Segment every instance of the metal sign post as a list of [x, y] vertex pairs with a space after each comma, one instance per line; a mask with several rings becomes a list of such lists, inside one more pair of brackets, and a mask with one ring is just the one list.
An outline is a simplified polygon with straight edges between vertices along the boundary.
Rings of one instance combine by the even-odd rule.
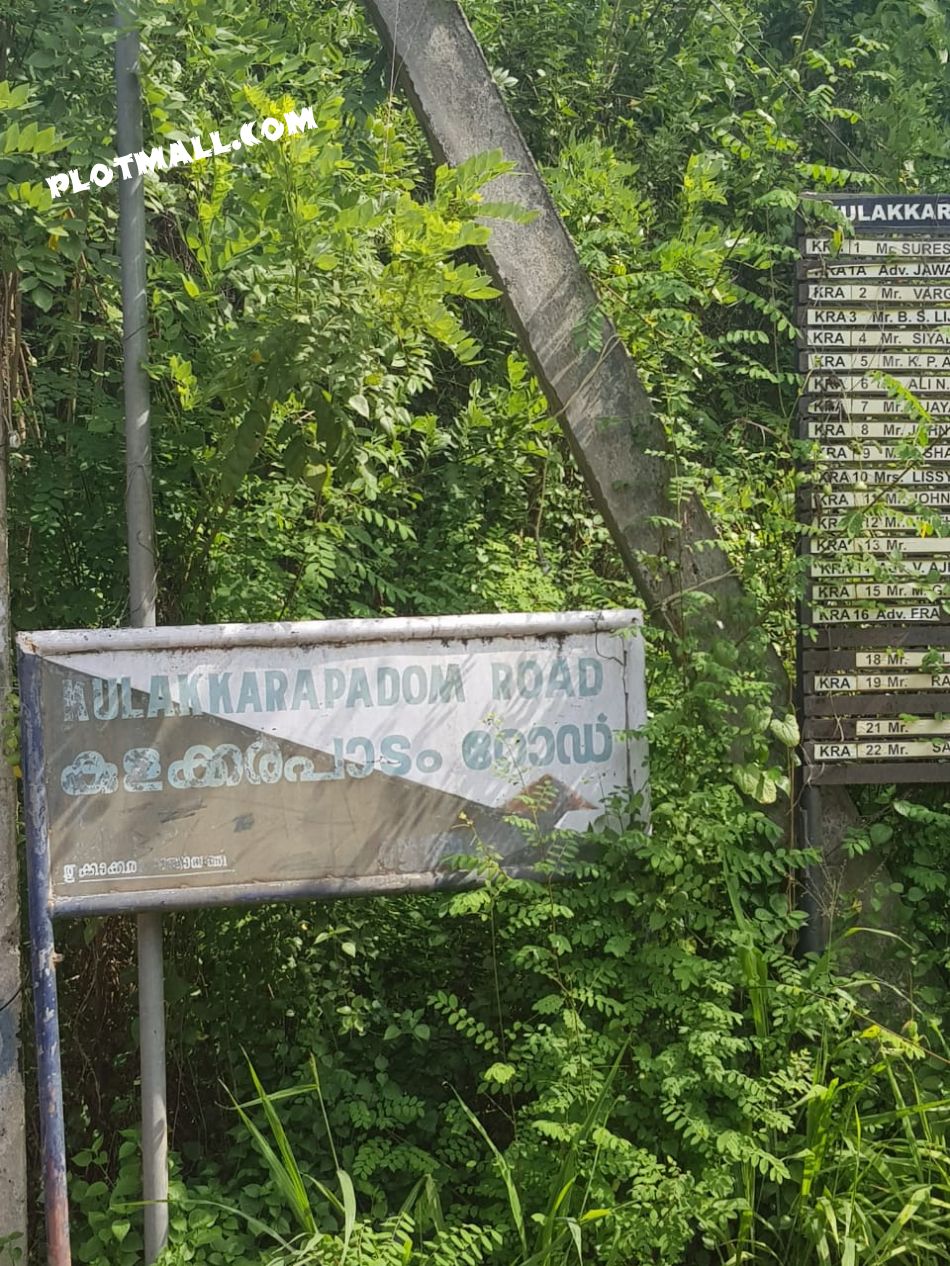
[[71, 1266], [67, 1192], [66, 1159], [55, 952], [51, 905], [51, 891], [47, 809], [44, 791], [46, 768], [41, 706], [40, 664], [35, 659], [27, 663], [21, 655], [19, 667], [19, 684], [21, 704], [21, 741], [25, 804], [30, 931], [37, 1058], [37, 1073], [48, 1266]]
[[[144, 189], [144, 178], [140, 173], [118, 184], [123, 326], [123, 378], [126, 456], [126, 506], [130, 615], [132, 627], [148, 627], [156, 624], [157, 579], [152, 497], [149, 387], [145, 366], [148, 350], [148, 315]], [[168, 1233], [168, 1193], [164, 983], [161, 915], [143, 912], [137, 919], [141, 1101], [141, 1138], [145, 1208], [145, 1262], [152, 1263], [166, 1245]], [[115, 54], [118, 154], [130, 154], [142, 149], [142, 126], [139, 75], [139, 40], [130, 8], [120, 4], [116, 12], [117, 35]]]
[[[803, 700], [804, 776], [806, 785], [950, 781], [950, 666], [950, 533], [950, 469], [950, 196], [901, 195], [892, 197], [822, 196], [850, 220], [854, 236], [802, 231], [798, 320], [805, 388], [800, 407], [799, 438], [810, 442], [809, 482], [802, 517], [809, 530], [803, 544], [807, 573], [799, 658]], [[937, 518], [921, 532], [921, 516]], [[912, 448], [922, 438], [919, 461]]]
[[52, 1266], [69, 1266], [69, 1244], [52, 918], [164, 910], [473, 886], [479, 879], [446, 859], [489, 852], [515, 876], [535, 876], [541, 859], [556, 868], [560, 833], [575, 834], [600, 821], [615, 824], [614, 793], [640, 792], [646, 816], [646, 706], [642, 641], [637, 612], [592, 612], [45, 632], [19, 635], [30, 889], [48, 1233]]

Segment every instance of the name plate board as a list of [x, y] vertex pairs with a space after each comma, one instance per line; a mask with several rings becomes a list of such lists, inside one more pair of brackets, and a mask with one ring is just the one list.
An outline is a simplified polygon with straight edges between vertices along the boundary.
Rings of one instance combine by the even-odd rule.
[[434, 889], [460, 883], [460, 872], [445, 863], [451, 855], [492, 855], [515, 873], [529, 873], [541, 855], [530, 834], [580, 831], [602, 819], [613, 794], [646, 789], [644, 663], [639, 613], [617, 611], [26, 633], [19, 637], [25, 744], [47, 838], [52, 913], [72, 915], [295, 898]]
[[950, 195], [805, 197], [836, 207], [847, 228], [801, 228], [797, 319], [803, 387], [798, 423], [807, 478], [799, 500], [805, 592], [799, 648], [805, 781], [813, 784], [950, 781]]

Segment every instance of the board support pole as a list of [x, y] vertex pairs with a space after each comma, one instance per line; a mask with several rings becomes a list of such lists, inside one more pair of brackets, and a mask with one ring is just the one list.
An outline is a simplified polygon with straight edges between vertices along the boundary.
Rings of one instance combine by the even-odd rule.
[[[17, 791], [12, 769], [6, 761], [0, 761], [0, 1238], [26, 1251], [27, 1207], [25, 1095], [20, 1046], [22, 970], [17, 835]], [[11, 709], [12, 652], [7, 493], [11, 436], [15, 434], [12, 414], [6, 415], [0, 405], [0, 707], [6, 715]]]
[[[814, 864], [805, 867], [799, 906], [806, 915], [806, 921], [801, 930], [798, 946], [800, 954], [821, 953], [825, 948], [825, 938], [819, 899], [821, 887], [817, 869]], [[821, 793], [819, 787], [806, 783], [802, 790], [802, 818], [804, 843], [807, 848], [821, 850], [822, 810]]]
[[[119, 223], [123, 321], [123, 376], [126, 454], [126, 506], [130, 609], [132, 627], [150, 627], [156, 624], [157, 575], [152, 497], [149, 383], [146, 372], [148, 316], [144, 190], [143, 175], [139, 173], [119, 183]], [[151, 911], [137, 916], [140, 1051], [145, 1262], [154, 1262], [168, 1241], [168, 1164], [162, 916]], [[118, 30], [115, 57], [118, 154], [132, 154], [142, 149], [142, 125], [139, 71], [139, 41], [131, 2], [120, 0], [115, 13]]]
[[45, 795], [45, 758], [41, 723], [40, 662], [33, 656], [20, 656], [19, 686], [22, 705], [22, 748], [33, 991], [36, 1038], [38, 1092], [48, 1266], [71, 1266], [63, 1097], [55, 948], [51, 907], [51, 882]]
[[[820, 849], [824, 843], [822, 827], [822, 802], [819, 788], [807, 780], [808, 767], [803, 746], [799, 746], [799, 760], [793, 774], [793, 811], [795, 815], [793, 835], [798, 837], [808, 849]], [[823, 877], [817, 865], [813, 863], [805, 866], [797, 875], [799, 889], [798, 908], [806, 916], [796, 943], [797, 954], [821, 953], [825, 947], [824, 929], [820, 912]], [[794, 707], [799, 726], [804, 730], [805, 722], [804, 695], [804, 631], [808, 619], [802, 594], [796, 600], [795, 674], [793, 686]], [[810, 489], [801, 481], [796, 482], [796, 519], [805, 522], [810, 506]], [[807, 566], [808, 560], [804, 535], [798, 534], [796, 540], [796, 557], [800, 564]], [[804, 236], [804, 223], [799, 210], [796, 220], [796, 233], [799, 241]]]

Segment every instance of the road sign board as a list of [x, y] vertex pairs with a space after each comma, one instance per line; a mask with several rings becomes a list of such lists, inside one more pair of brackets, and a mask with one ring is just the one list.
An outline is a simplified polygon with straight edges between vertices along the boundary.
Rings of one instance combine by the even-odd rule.
[[89, 913], [350, 892], [434, 888], [445, 878], [444, 858], [486, 849], [524, 866], [532, 851], [519, 822], [532, 818], [548, 829], [581, 829], [603, 816], [605, 798], [629, 785], [644, 788], [646, 751], [642, 739], [622, 740], [644, 724], [643, 652], [634, 612], [219, 626], [20, 634], [21, 661], [37, 685], [24, 701], [41, 719], [53, 913]]
[[888, 395], [893, 393], [895, 381], [903, 389], [918, 395], [947, 395], [950, 390], [950, 378], [938, 375], [893, 373], [881, 370], [876, 376], [825, 371], [809, 374], [805, 384], [806, 394], [819, 396], [836, 395]]
[[803, 255], [834, 260], [854, 257], [884, 259], [897, 261], [915, 258], [937, 258], [950, 257], [950, 238], [935, 238], [931, 240], [899, 239], [886, 238], [868, 239], [857, 237], [846, 238], [837, 243], [829, 236], [808, 237], [804, 240]]
[[903, 307], [887, 306], [859, 306], [848, 307], [826, 306], [805, 307], [803, 323], [813, 330], [819, 330], [830, 327], [869, 326], [877, 328], [922, 325], [943, 328], [950, 327], [950, 307], [912, 306], [906, 303]]
[[862, 348], [878, 351], [891, 348], [921, 349], [950, 348], [950, 332], [942, 325], [938, 328], [916, 327], [904, 327], [884, 328], [880, 326], [869, 328], [844, 328], [840, 326], [819, 328], [807, 326], [803, 328], [800, 320], [801, 345], [810, 348]]
[[859, 741], [847, 743], [816, 743], [806, 746], [806, 752], [811, 746], [811, 756], [814, 763], [830, 760], [859, 759], [893, 760], [912, 758], [950, 758], [950, 740], [935, 737], [931, 740], [913, 740]]
[[878, 239], [887, 234], [921, 233], [930, 236], [936, 231], [950, 232], [950, 197], [943, 195], [885, 195], [845, 194], [827, 197], [809, 195], [810, 199], [820, 207], [822, 203], [835, 208], [839, 216], [855, 233]]
[[881, 262], [875, 259], [862, 262], [835, 262], [829, 256], [802, 262], [799, 275], [809, 280], [839, 279], [849, 283], [864, 281], [912, 284], [950, 278], [950, 260], [914, 260], [903, 262]]
[[835, 304], [840, 303], [881, 304], [909, 304], [950, 303], [950, 284], [920, 282], [895, 284], [881, 281], [873, 283], [863, 280], [830, 279], [819, 282], [810, 282], [802, 288], [804, 301], [810, 303]]
[[834, 372], [844, 374], [859, 374], [876, 371], [898, 376], [909, 371], [916, 373], [943, 372], [950, 371], [950, 353], [934, 352], [852, 352], [821, 351], [803, 353], [801, 367], [804, 373], [823, 372]]
[[839, 439], [851, 437], [859, 439], [875, 439], [880, 438], [898, 440], [922, 436], [929, 442], [950, 438], [950, 423], [893, 418], [887, 421], [843, 416], [823, 419], [808, 418], [802, 426], [802, 439]]
[[[827, 671], [803, 673], [803, 752], [807, 782], [950, 780], [950, 702], [950, 655], [934, 661], [930, 642], [950, 631], [950, 536], [936, 535], [950, 528], [950, 198], [943, 196], [842, 196], [815, 200], [833, 204], [850, 224], [850, 230], [802, 235], [798, 323], [804, 381], [798, 435], [816, 443], [800, 449], [809, 477], [799, 496], [806, 589], [802, 611], [809, 633], [799, 641], [799, 662], [820, 660]], [[896, 714], [913, 707], [912, 720]]]
[[[906, 456], [899, 455], [901, 451], [900, 447], [866, 443], [853, 437], [837, 443], [821, 443], [816, 454], [819, 478], [826, 464], [838, 462], [859, 463], [870, 461], [885, 461], [906, 464]], [[929, 445], [923, 453], [929, 463], [941, 463], [950, 461], [950, 445]], [[911, 442], [912, 437], [907, 437], [904, 441], [904, 446]]]

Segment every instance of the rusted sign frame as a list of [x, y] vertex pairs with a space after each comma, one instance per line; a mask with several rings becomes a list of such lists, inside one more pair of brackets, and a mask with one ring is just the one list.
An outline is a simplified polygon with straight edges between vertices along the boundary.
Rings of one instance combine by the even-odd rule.
[[[816, 600], [812, 587], [833, 580], [833, 573], [806, 575], [806, 593], [799, 605], [797, 648], [798, 697], [802, 727], [803, 782], [805, 786], [950, 781], [950, 761], [901, 759], [877, 760], [860, 757], [849, 763], [815, 761], [815, 741], [854, 742], [860, 718], [939, 713], [943, 701], [950, 712], [950, 695], [931, 692], [839, 695], [815, 691], [815, 674], [843, 674], [861, 648], [879, 647], [923, 651], [950, 642], [949, 618], [941, 608], [948, 600], [918, 598], [916, 608], [936, 607], [937, 617], [871, 625], [819, 623], [813, 607], [862, 610], [888, 601], [853, 596]], [[834, 407], [835, 398], [816, 391], [811, 379], [838, 380], [837, 396], [847, 394], [847, 384], [876, 369], [854, 365], [859, 356], [904, 356], [900, 330], [920, 332], [930, 328], [924, 321], [882, 325], [873, 319], [875, 313], [912, 300], [909, 286], [946, 287], [950, 277], [906, 274], [879, 276], [887, 255], [867, 254], [839, 257], [807, 254], [809, 233], [800, 214], [797, 225], [801, 256], [797, 265], [800, 369], [807, 374], [798, 410], [798, 440], [807, 441], [809, 423], [841, 420], [841, 410]], [[853, 299], [848, 294], [819, 300], [867, 309], [867, 319], [828, 328], [886, 332], [880, 343], [839, 347], [849, 358], [846, 367], [812, 366], [809, 359], [817, 353], [830, 358], [833, 354], [823, 344], [817, 348], [805, 327], [808, 307], [818, 301], [808, 288], [819, 284], [851, 286], [892, 287], [894, 294]], [[924, 232], [941, 241], [950, 233], [947, 220], [910, 226], [867, 221], [856, 226], [857, 236], [876, 239]], [[901, 420], [901, 413], [885, 406], [877, 388], [859, 388], [868, 411], [854, 415], [853, 421]], [[816, 523], [822, 512], [811, 489], [799, 486], [795, 516], [801, 524]], [[875, 204], [909, 201], [899, 195], [890, 200], [860, 195], [842, 195], [819, 198], [843, 208], [850, 204], [870, 214]], [[859, 278], [851, 271], [822, 280], [821, 265], [875, 268], [872, 278]], [[894, 262], [912, 267], [939, 258], [947, 265], [947, 254], [902, 256]], [[883, 371], [935, 376], [948, 371], [901, 364]], [[815, 555], [802, 532], [796, 549], [804, 569]], [[882, 440], [845, 437], [840, 443], [882, 445]], [[950, 346], [939, 348], [926, 344], [921, 355], [950, 354]], [[824, 395], [830, 402], [828, 411], [813, 412], [813, 402]], [[910, 201], [946, 204], [946, 198], [939, 195]], [[944, 413], [936, 417], [935, 430], [944, 425]], [[834, 445], [834, 437], [822, 436], [819, 442]], [[901, 610], [902, 597], [891, 602], [894, 610]], [[912, 497], [917, 485], [907, 484], [907, 495]], [[814, 200], [818, 195], [803, 195], [804, 200]]]
[[[478, 886], [478, 876], [450, 871], [382, 880], [376, 875], [363, 882], [360, 878], [264, 883], [98, 894], [91, 900], [54, 900], [50, 860], [50, 835], [46, 789], [47, 755], [43, 729], [42, 670], [45, 656], [114, 649], [155, 651], [183, 647], [182, 632], [188, 632], [188, 648], [367, 643], [472, 639], [566, 637], [575, 634], [617, 634], [630, 629], [640, 639], [642, 618], [636, 610], [539, 614], [312, 622], [301, 624], [194, 626], [189, 630], [167, 627], [21, 634], [18, 638], [23, 778], [25, 791], [28, 882], [44, 1195], [48, 1259], [53, 1266], [68, 1266], [70, 1259], [66, 1153], [53, 918], [175, 908], [180, 909], [411, 891]], [[635, 667], [637, 686], [642, 683], [642, 642], [631, 661], [624, 654], [624, 678]], [[624, 711], [628, 729], [634, 729], [636, 701], [627, 696]], [[507, 867], [514, 877], [534, 877], [538, 873], [528, 865]]]
[[[20, 652], [24, 658], [38, 656], [55, 671], [70, 671], [71, 662], [76, 662], [76, 672], [107, 675], [122, 658], [137, 658], [144, 663], [170, 661], [180, 652], [203, 661], [207, 656], [267, 652], [272, 656], [294, 657], [312, 650], [318, 661], [332, 652], [345, 657], [363, 643], [371, 655], [378, 655], [383, 647], [406, 653], [415, 643], [428, 648], [430, 652], [455, 644], [455, 650], [471, 648], [470, 663], [476, 663], [492, 649], [510, 654], [548, 642], [554, 652], [562, 637], [593, 639], [601, 633], [610, 634], [635, 627], [641, 621], [636, 611], [602, 611], [598, 613], [561, 613], [553, 615], [485, 615], [481, 617], [455, 617], [372, 620], [328, 620], [295, 624], [211, 625], [180, 628], [116, 629], [88, 632], [62, 632], [19, 634]], [[54, 883], [51, 898], [53, 918], [63, 915], [96, 915], [127, 912], [132, 904], [136, 910], [161, 910], [225, 904], [244, 904], [264, 900], [270, 892], [276, 900], [322, 898], [363, 894], [376, 894], [460, 886], [460, 876], [434, 873], [424, 853], [411, 854], [399, 860], [360, 872], [360, 860], [346, 869], [346, 858], [329, 856], [323, 870], [310, 873], [302, 867], [281, 872], [277, 867], [238, 867], [237, 872], [219, 871], [180, 871], [181, 867], [168, 868], [166, 883], [159, 874], [144, 875], [140, 864], [137, 870], [147, 890], [137, 892], [135, 903], [129, 903], [129, 892], [137, 884], [131, 879], [103, 880], [106, 892], [94, 884], [83, 888]], [[638, 728], [637, 700], [641, 698], [642, 643], [619, 647], [616, 663], [630, 689], [625, 687], [622, 706], [611, 705], [613, 729], [629, 730]], [[132, 834], [144, 832], [158, 844], [156, 814], [164, 820], [191, 820], [196, 810], [186, 805], [187, 813], [179, 812], [180, 806], [170, 805], [176, 812], [168, 812], [156, 785], [148, 784], [128, 790], [149, 790], [153, 794], [143, 799], [145, 815], [128, 819]], [[183, 705], [185, 717], [191, 713], [197, 726], [201, 716], [227, 718], [233, 706], [229, 703], [222, 714], [213, 698], [199, 701], [193, 690]], [[633, 748], [626, 745], [623, 757], [619, 748], [611, 767], [615, 778], [623, 767], [626, 784], [640, 780], [631, 767]], [[62, 823], [62, 804], [57, 810], [58, 782], [54, 775], [46, 790], [51, 799], [47, 807], [51, 824]], [[391, 782], [386, 776], [383, 798], [394, 807], [381, 818], [387, 831], [396, 807], [389, 795], [391, 788], [405, 786], [402, 775]], [[60, 742], [60, 722], [49, 714], [52, 698], [43, 702], [48, 730]], [[260, 857], [248, 836], [240, 837], [247, 840], [243, 856]], [[153, 742], [146, 729], [132, 739], [132, 743]], [[109, 861], [112, 853], [93, 853], [91, 861]], [[549, 700], [541, 708], [548, 713], [559, 710], [559, 705]], [[253, 777], [248, 767], [247, 782], [270, 782], [275, 780]], [[118, 716], [118, 688], [113, 705], [118, 724], [125, 724]], [[442, 711], [440, 725], [451, 725], [451, 716]], [[267, 790], [262, 784], [256, 793], [248, 787], [253, 798], [258, 798]], [[233, 830], [247, 830], [244, 814]], [[236, 865], [236, 863], [210, 858], [212, 865]], [[207, 822], [205, 829], [222, 830], [221, 823]], [[446, 758], [446, 771], [450, 771], [457, 754]], [[526, 767], [551, 762], [526, 759]], [[189, 742], [217, 742], [217, 738], [193, 739]], [[160, 722], [131, 722], [148, 728]], [[580, 707], [580, 700], [565, 705], [571, 710]], [[65, 698], [71, 699], [75, 682], [66, 681], [71, 691]], [[447, 780], [450, 787], [460, 781], [451, 775]], [[141, 710], [129, 710], [132, 717], [142, 717]], [[77, 858], [69, 853], [60, 860], [73, 861]], [[473, 704], [478, 697], [479, 685], [470, 700]], [[258, 732], [257, 727], [248, 723], [248, 732]], [[285, 803], [281, 798], [279, 813], [285, 813]], [[63, 839], [63, 826], [58, 827], [58, 838]], [[130, 696], [123, 708], [132, 709]], [[467, 765], [470, 771], [485, 766]], [[379, 757], [381, 771], [387, 762]], [[468, 804], [462, 803], [461, 808], [470, 813]], [[99, 753], [83, 752], [83, 756], [95, 756]], [[175, 793], [170, 771], [171, 795]], [[459, 765], [460, 774], [465, 775], [465, 767]], [[133, 862], [129, 873], [137, 874]], [[114, 753], [105, 760], [118, 760]], [[309, 846], [304, 843], [304, 853], [309, 854]], [[296, 715], [296, 704], [288, 715]], [[67, 724], [71, 712], [67, 704]], [[480, 779], [478, 773], [466, 777]], [[76, 808], [85, 802], [77, 799]], [[414, 786], [418, 779], [408, 779]], [[426, 815], [434, 811], [427, 806]], [[480, 838], [491, 838], [480, 832]], [[494, 810], [495, 818], [502, 809]], [[450, 814], [458, 812], [450, 806]], [[114, 839], [114, 830], [107, 835]], [[155, 715], [149, 708], [148, 717]]]

